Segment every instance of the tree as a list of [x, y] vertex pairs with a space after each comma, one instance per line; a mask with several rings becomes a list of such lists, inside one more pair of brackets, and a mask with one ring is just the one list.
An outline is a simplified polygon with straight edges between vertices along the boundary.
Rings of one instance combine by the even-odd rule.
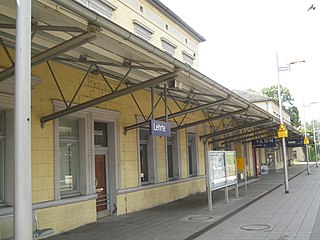
[[[296, 127], [300, 127], [301, 123], [299, 115], [299, 111], [297, 107], [293, 105], [294, 98], [291, 94], [289, 89], [285, 87], [280, 86], [280, 90], [282, 98], [282, 103], [284, 108], [289, 111], [290, 114], [291, 124], [292, 125]], [[278, 88], [277, 84], [272, 86], [261, 89], [261, 93], [266, 96], [270, 97], [279, 102], [278, 92]]]
[[[288, 110], [289, 107], [294, 105], [293, 104], [294, 99], [292, 96], [289, 89], [280, 85], [280, 90], [282, 98], [282, 103], [284, 107]], [[261, 93], [264, 95], [272, 98], [278, 102], [279, 101], [278, 92], [278, 86], [276, 85], [272, 85], [274, 86], [263, 88], [261, 89]]]
[[288, 108], [288, 110], [290, 114], [291, 125], [295, 126], [296, 127], [300, 127], [301, 125], [301, 121], [299, 117], [299, 111], [297, 107], [296, 106], [292, 106]]

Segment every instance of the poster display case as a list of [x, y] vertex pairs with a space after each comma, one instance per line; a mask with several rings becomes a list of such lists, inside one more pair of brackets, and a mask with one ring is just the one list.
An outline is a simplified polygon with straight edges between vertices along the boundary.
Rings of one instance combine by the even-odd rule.
[[209, 179], [211, 190], [214, 190], [226, 187], [227, 186], [233, 185], [237, 183], [237, 168], [236, 155], [234, 151], [208, 151], [209, 169]]
[[212, 191], [224, 188], [225, 190], [225, 198], [226, 202], [229, 202], [228, 191], [228, 187], [235, 184], [235, 194], [237, 199], [239, 197], [238, 193], [237, 170], [236, 151], [207, 151], [207, 158], [206, 162], [207, 166], [207, 178], [208, 202], [209, 210], [212, 211]]

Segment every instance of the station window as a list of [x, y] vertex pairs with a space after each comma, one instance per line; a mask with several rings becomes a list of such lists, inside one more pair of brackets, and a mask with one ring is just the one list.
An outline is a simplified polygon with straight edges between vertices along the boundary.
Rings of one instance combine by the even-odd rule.
[[293, 159], [297, 159], [297, 151], [293, 151]]
[[140, 129], [139, 130], [140, 150], [140, 175], [141, 183], [147, 183], [149, 182], [148, 171], [149, 171], [148, 164], [149, 166], [148, 162], [150, 158], [148, 155], [149, 141], [149, 130], [147, 129], [142, 129], [144, 128]]
[[193, 64], [194, 58], [188, 53], [184, 51], [182, 53], [183, 57], [183, 61], [184, 63], [189, 65], [192, 66]]
[[188, 153], [189, 172], [189, 176], [196, 176], [197, 174], [197, 165], [196, 142], [196, 138], [194, 133], [187, 133]]
[[149, 42], [151, 41], [151, 37], [154, 32], [154, 31], [143, 24], [136, 20], [133, 20], [134, 28], [134, 33], [138, 36]]
[[177, 132], [172, 132], [171, 135], [171, 137], [167, 137], [167, 155], [168, 175], [168, 179], [170, 180], [179, 179], [179, 163], [178, 144]]
[[166, 39], [165, 38], [161, 38], [162, 43], [162, 47], [163, 51], [171, 55], [172, 56], [176, 55], [175, 54], [175, 50], [177, 47], [177, 46]]
[[[13, 114], [13, 109], [0, 109], [0, 205], [6, 205], [13, 206], [14, 184], [14, 152], [13, 121], [14, 123]], [[1, 100], [1, 95], [0, 98], [0, 103], [2, 103]]]
[[61, 195], [65, 195], [75, 193], [79, 193], [79, 132], [79, 121], [71, 119], [59, 119], [59, 129], [60, 163], [60, 191]]
[[106, 18], [108, 19], [112, 19], [113, 12], [116, 10], [116, 6], [114, 5], [108, 1], [90, 0], [76, 0], [76, 1], [90, 9], [95, 12], [101, 16]]

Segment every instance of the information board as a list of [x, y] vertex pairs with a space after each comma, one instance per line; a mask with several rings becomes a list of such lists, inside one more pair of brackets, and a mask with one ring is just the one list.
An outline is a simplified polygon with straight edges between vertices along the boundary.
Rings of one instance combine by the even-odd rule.
[[219, 188], [224, 187], [226, 182], [226, 175], [225, 160], [225, 156], [224, 152], [208, 151], [209, 166], [210, 182], [212, 191], [213, 190]]
[[237, 183], [237, 178], [236, 161], [236, 155], [234, 151], [226, 151], [225, 153], [226, 167], [227, 185], [232, 185]]
[[209, 179], [211, 190], [214, 190], [228, 186], [228, 185], [232, 185], [237, 183], [237, 178], [236, 159], [236, 155], [234, 151], [208, 151], [209, 173]]

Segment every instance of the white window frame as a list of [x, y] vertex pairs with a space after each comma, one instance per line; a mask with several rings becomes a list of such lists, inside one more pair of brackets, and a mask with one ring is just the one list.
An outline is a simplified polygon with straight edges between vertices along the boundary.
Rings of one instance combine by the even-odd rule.
[[65, 117], [63, 118], [68, 119], [77, 119], [79, 122], [79, 150], [78, 155], [79, 153], [79, 174], [78, 178], [79, 190], [78, 192], [72, 192], [64, 194], [61, 194], [60, 187], [60, 150], [59, 123], [59, 119], [54, 120], [55, 136], [55, 195], [55, 199], [57, 200], [65, 198], [78, 196], [81, 195], [89, 195], [88, 189], [88, 185], [86, 183], [86, 176], [88, 173], [86, 170], [87, 161], [88, 157], [88, 153], [89, 143], [88, 144], [89, 137], [88, 133], [89, 129], [88, 127], [89, 121], [89, 115], [82, 113], [78, 112]]
[[[110, 144], [108, 141], [109, 151], [109, 157], [114, 159], [112, 167], [115, 171], [110, 173], [110, 191], [112, 195], [112, 199], [110, 199], [110, 205], [116, 204], [116, 192], [119, 187], [120, 182], [119, 177], [120, 152], [119, 125], [118, 120], [119, 122], [120, 115], [118, 112], [91, 107], [66, 116], [65, 118], [71, 117], [80, 119], [80, 122], [82, 130], [79, 134], [80, 148], [79, 147], [80, 167], [79, 175], [80, 181], [80, 189], [79, 194], [63, 196], [64, 198], [71, 197], [76, 197], [80, 195], [91, 195], [96, 193], [94, 178], [95, 174], [95, 157], [94, 134], [94, 122], [97, 121], [109, 123], [108, 131], [112, 132], [109, 128], [112, 124], [113, 132], [110, 138]], [[55, 200], [60, 200], [61, 198], [59, 182], [60, 182], [60, 169], [59, 146], [59, 119], [54, 120], [55, 145]], [[55, 111], [60, 111], [66, 108], [63, 102], [54, 100], [53, 103]]]
[[[198, 175], [198, 139], [196, 132], [188, 130], [187, 129], [186, 136], [187, 149], [188, 165], [188, 175], [189, 177], [193, 177]], [[190, 171], [189, 154], [189, 147], [191, 147], [192, 157], [192, 167], [191, 171], [192, 173], [190, 175]], [[189, 135], [193, 134], [193, 140], [191, 143], [189, 140]]]
[[79, 3], [93, 11], [101, 16], [106, 18], [110, 20], [112, 19], [113, 13], [117, 8], [115, 5], [110, 2], [106, 0], [75, 0]]
[[14, 123], [14, 118], [13, 120], [14, 112], [14, 96], [10, 94], [0, 93], [0, 111], [4, 112], [5, 114], [4, 145], [4, 193], [4, 198], [2, 203], [9, 206], [13, 206], [14, 202]]
[[[156, 137], [150, 135], [147, 142], [147, 151], [148, 151], [147, 155], [148, 161], [148, 181], [146, 182], [142, 182], [141, 180], [141, 176], [140, 149], [140, 128], [137, 128], [136, 132], [137, 134], [137, 143], [138, 150], [137, 148], [138, 158], [138, 170], [139, 186], [145, 185], [148, 184], [152, 184], [157, 183], [158, 179], [157, 170], [157, 156], [156, 151], [157, 153], [156, 142]], [[140, 116], [137, 116], [137, 123], [145, 121], [144, 120], [144, 118]]]
[[[167, 180], [170, 181], [177, 180], [181, 178], [181, 167], [180, 148], [180, 135], [178, 130], [176, 133], [175, 131], [175, 137], [174, 135], [172, 144], [168, 142], [167, 136], [165, 142], [167, 150], [166, 162], [167, 166]], [[168, 149], [168, 145], [172, 145], [173, 161], [173, 170], [172, 168], [173, 173], [173, 177], [169, 177], [169, 162]], [[173, 133], [172, 131], [171, 135]]]
[[185, 51], [182, 51], [183, 58], [183, 62], [188, 65], [191, 66], [193, 65], [194, 57], [192, 55]]
[[[72, 189], [64, 191], [61, 191], [61, 178], [59, 182], [61, 199], [62, 198], [67, 197], [75, 195], [79, 195], [80, 191], [80, 173], [81, 153], [81, 149], [82, 139], [80, 139], [81, 134], [81, 130], [83, 127], [83, 123], [81, 119], [75, 118], [65, 117], [59, 119], [59, 124], [62, 120], [72, 121], [77, 122], [77, 128], [78, 134], [77, 138], [71, 137], [60, 137], [59, 135], [59, 147], [60, 149], [61, 142], [66, 143], [77, 143], [78, 145], [78, 158], [77, 169], [72, 171], [77, 171], [77, 175], [76, 182], [77, 188], [76, 189]], [[74, 182], [73, 176], [71, 176], [71, 182], [69, 182], [69, 184]], [[59, 164], [61, 163], [61, 159], [59, 159]], [[58, 155], [61, 156], [61, 154]], [[64, 181], [67, 182], [67, 180]], [[59, 126], [60, 128], [60, 123]]]
[[134, 33], [141, 38], [149, 42], [151, 41], [152, 35], [154, 32], [155, 31], [148, 27], [146, 25], [135, 19], [131, 22], [133, 22], [134, 28]]
[[172, 56], [176, 55], [175, 54], [175, 51], [177, 47], [178, 46], [174, 44], [165, 38], [163, 37], [161, 38], [162, 44], [162, 50], [167, 53], [171, 55]]

